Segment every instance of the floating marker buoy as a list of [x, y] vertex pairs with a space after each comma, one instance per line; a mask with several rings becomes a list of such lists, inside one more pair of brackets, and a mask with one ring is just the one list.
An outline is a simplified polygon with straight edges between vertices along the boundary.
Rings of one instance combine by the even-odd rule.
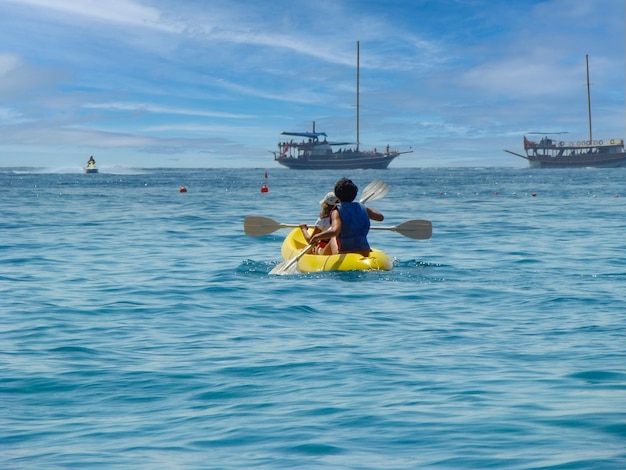
[[179, 188], [179, 192], [183, 193], [187, 192], [187, 188], [184, 186], [182, 186]]
[[532, 197], [536, 197], [538, 195], [536, 193], [532, 193]]
[[267, 193], [269, 190], [267, 186], [268, 185], [263, 184], [260, 189], [261, 193]]

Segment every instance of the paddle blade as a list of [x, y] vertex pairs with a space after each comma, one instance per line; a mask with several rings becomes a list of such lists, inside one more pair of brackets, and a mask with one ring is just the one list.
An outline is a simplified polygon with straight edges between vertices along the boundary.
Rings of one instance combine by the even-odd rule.
[[389, 192], [390, 188], [388, 184], [380, 180], [374, 180], [363, 190], [362, 195], [360, 202], [363, 203], [379, 199], [385, 196]]
[[244, 220], [244, 230], [247, 235], [252, 236], [259, 236], [266, 235], [275, 231], [283, 227], [282, 225], [274, 220], [266, 217], [258, 216], [246, 216]]
[[274, 267], [269, 273], [271, 275], [284, 275], [297, 274], [298, 272], [297, 258], [291, 258], [293, 259], [283, 261]]
[[371, 226], [369, 230], [384, 230], [393, 231], [412, 239], [429, 239], [432, 234], [432, 223], [427, 220], [410, 220], [400, 224], [397, 226], [389, 227]]
[[276, 275], [286, 275], [299, 273], [298, 266], [298, 261], [312, 248], [313, 244], [307, 244], [297, 256], [289, 260], [286, 260], [279, 264], [271, 270], [269, 274]]
[[432, 234], [432, 223], [427, 220], [411, 220], [402, 223], [395, 227], [395, 231], [407, 237], [414, 239], [427, 239], [431, 238]]

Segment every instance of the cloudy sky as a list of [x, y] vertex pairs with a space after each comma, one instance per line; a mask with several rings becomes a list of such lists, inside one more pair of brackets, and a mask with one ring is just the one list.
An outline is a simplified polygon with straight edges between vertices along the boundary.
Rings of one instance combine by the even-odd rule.
[[415, 151], [395, 161], [393, 167], [454, 166], [527, 166], [526, 161], [502, 151], [522, 149], [522, 136], [531, 132], [567, 132], [563, 140], [580, 140], [588, 136], [585, 54], [589, 54], [594, 139], [622, 138], [626, 135], [625, 82], [625, 1], [617, 0], [272, 0], [0, 0], [0, 167], [83, 165], [90, 154], [101, 164], [137, 167], [278, 167], [269, 151], [275, 149], [281, 132], [310, 130], [312, 121], [333, 140], [355, 140], [356, 40], [360, 41], [360, 137], [362, 148], [390, 146]]

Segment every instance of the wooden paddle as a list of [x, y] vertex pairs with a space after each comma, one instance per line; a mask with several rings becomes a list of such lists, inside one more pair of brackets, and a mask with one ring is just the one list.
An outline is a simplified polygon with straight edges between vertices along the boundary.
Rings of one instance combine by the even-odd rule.
[[[427, 220], [408, 220], [396, 226], [385, 227], [371, 226], [369, 230], [382, 230], [393, 231], [412, 239], [429, 239], [432, 235], [432, 223]], [[292, 224], [283, 224], [267, 217], [259, 216], [247, 216], [244, 220], [244, 229], [247, 235], [256, 236], [260, 236], [269, 234], [283, 228], [296, 228], [300, 225]]]
[[[271, 270], [269, 274], [283, 275], [290, 274], [294, 274], [298, 272], [297, 264], [300, 259], [312, 248], [313, 244], [308, 244], [297, 256], [289, 260], [286, 260], [280, 263]], [[360, 200], [361, 203], [381, 198], [387, 194], [390, 188], [389, 185], [380, 180], [374, 180], [363, 190], [362, 197]], [[268, 220], [258, 220], [267, 218], [257, 217], [256, 221], [261, 224], [266, 224]], [[244, 229], [248, 235], [249, 234], [246, 228], [247, 217], [244, 221]]]

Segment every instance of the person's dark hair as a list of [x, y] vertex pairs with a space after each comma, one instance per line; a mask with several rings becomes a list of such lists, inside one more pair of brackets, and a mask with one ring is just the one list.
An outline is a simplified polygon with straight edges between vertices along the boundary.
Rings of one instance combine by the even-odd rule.
[[352, 202], [356, 197], [358, 190], [357, 186], [349, 179], [343, 178], [337, 182], [334, 188], [334, 192], [341, 202]]

